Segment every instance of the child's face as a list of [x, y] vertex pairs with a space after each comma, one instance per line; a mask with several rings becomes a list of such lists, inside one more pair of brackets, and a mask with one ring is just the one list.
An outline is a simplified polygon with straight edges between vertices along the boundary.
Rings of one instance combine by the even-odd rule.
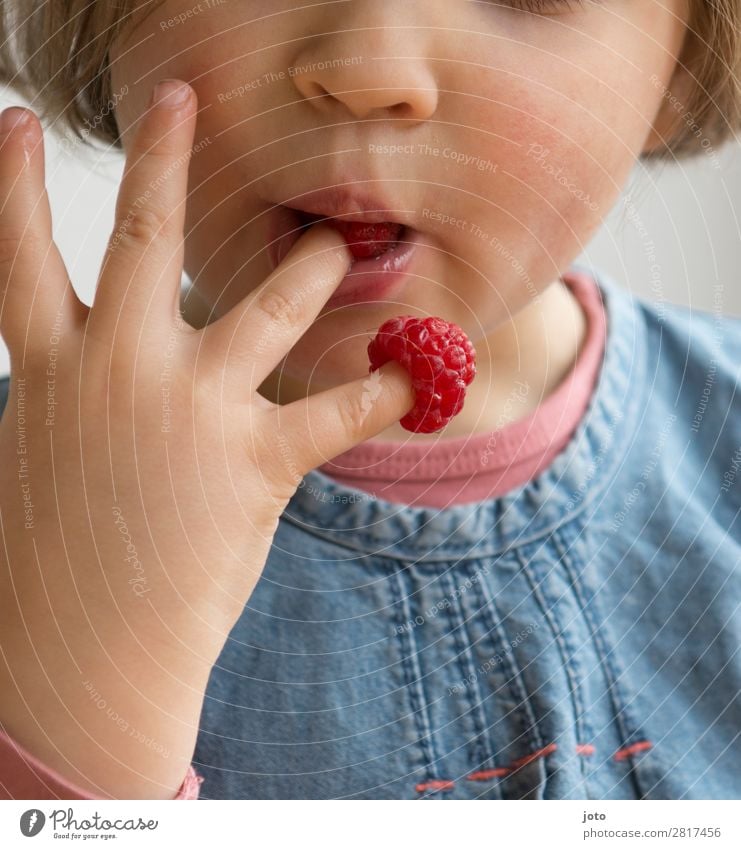
[[689, 0], [602, 0], [581, 5], [574, 0], [435, 0], [312, 2], [305, 0], [166, 0], [152, 9], [142, 0], [143, 15], [135, 30], [113, 50], [112, 91], [129, 90], [115, 110], [125, 141], [156, 80], [172, 76], [188, 81], [198, 94], [200, 112], [190, 174], [185, 269], [218, 316], [267, 277], [273, 267], [266, 247], [279, 217], [278, 204], [301, 205], [300, 194], [345, 184], [349, 192], [364, 192], [395, 211], [417, 243], [405, 281], [371, 303], [327, 307], [284, 362], [286, 373], [300, 381], [312, 371], [312, 387], [365, 373], [367, 336], [388, 316], [413, 312], [439, 315], [463, 325], [474, 341], [491, 334], [540, 295], [580, 253], [614, 202], [651, 132], [683, 43]]

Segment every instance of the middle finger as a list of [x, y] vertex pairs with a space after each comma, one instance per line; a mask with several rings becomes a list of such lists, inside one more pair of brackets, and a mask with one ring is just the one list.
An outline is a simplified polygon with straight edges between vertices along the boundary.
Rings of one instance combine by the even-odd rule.
[[156, 88], [152, 103], [135, 129], [122, 180], [116, 207], [115, 226], [108, 243], [94, 300], [89, 326], [103, 324], [108, 331], [125, 316], [138, 334], [145, 315], [149, 313], [169, 324], [175, 319], [179, 306], [183, 261], [183, 234], [188, 170], [196, 119], [196, 97], [189, 85], [173, 79]]

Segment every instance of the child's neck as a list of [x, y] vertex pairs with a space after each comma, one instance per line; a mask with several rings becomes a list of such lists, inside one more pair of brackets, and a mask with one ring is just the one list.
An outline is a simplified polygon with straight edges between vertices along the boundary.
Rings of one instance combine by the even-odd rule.
[[559, 280], [544, 291], [539, 299], [526, 307], [486, 339], [477, 342], [477, 376], [467, 390], [465, 406], [443, 431], [433, 434], [411, 434], [396, 423], [374, 438], [380, 441], [429, 441], [444, 437], [464, 437], [475, 433], [492, 432], [529, 415], [559, 386], [573, 368], [585, 341], [587, 330], [587, 320], [583, 310], [567, 285]]
[[[374, 438], [380, 441], [431, 441], [443, 437], [461, 437], [476, 433], [493, 431], [527, 416], [549, 396], [571, 371], [584, 344], [587, 328], [586, 316], [567, 285], [558, 280], [547, 288], [538, 299], [523, 309], [486, 339], [477, 341], [477, 376], [468, 389], [464, 408], [443, 431], [433, 434], [412, 434], [396, 423]], [[261, 394], [275, 403], [289, 403], [306, 395], [306, 387], [292, 381], [283, 374], [278, 378], [277, 370], [260, 387]], [[184, 318], [194, 327], [203, 327], [209, 311], [192, 290], [184, 305]]]

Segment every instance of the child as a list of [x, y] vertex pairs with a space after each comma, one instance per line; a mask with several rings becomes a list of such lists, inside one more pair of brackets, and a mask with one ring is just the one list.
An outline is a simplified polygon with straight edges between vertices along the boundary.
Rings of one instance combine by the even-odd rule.
[[[1, 330], [12, 359], [0, 432], [3, 557], [0, 585], [0, 791], [8, 798], [739, 798], [741, 523], [739, 363], [741, 322], [724, 316], [638, 300], [601, 274], [571, 264], [616, 200], [636, 160], [687, 158], [732, 136], [739, 127], [740, 0], [645, 0], [633, 3], [521, 0], [505, 2], [200, 3], [39, 1], [2, 3], [5, 78], [31, 98], [33, 110], [6, 109], [0, 151]], [[78, 301], [53, 242], [44, 186], [42, 132], [37, 114], [123, 148], [127, 157], [113, 228], [91, 308]], [[477, 370], [462, 412], [437, 434], [410, 433], [397, 424], [415, 400], [408, 374], [394, 361], [369, 378], [366, 346], [384, 320], [397, 315], [438, 316], [462, 325], [477, 349]], [[366, 247], [394, 232], [380, 258], [356, 259], [336, 222], [369, 222]], [[180, 318], [179, 283], [183, 266], [193, 283]]]

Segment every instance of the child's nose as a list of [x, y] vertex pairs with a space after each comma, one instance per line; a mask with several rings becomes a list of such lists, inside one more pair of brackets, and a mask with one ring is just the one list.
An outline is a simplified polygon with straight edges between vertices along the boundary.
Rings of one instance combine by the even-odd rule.
[[330, 118], [347, 119], [348, 113], [356, 119], [383, 118], [422, 121], [430, 119], [437, 109], [439, 92], [429, 56], [435, 56], [429, 50], [424, 32], [385, 22], [386, 26], [367, 20], [363, 26], [358, 21], [343, 21], [330, 28], [327, 36], [312, 36], [294, 59], [291, 73], [297, 89], [312, 106]]

